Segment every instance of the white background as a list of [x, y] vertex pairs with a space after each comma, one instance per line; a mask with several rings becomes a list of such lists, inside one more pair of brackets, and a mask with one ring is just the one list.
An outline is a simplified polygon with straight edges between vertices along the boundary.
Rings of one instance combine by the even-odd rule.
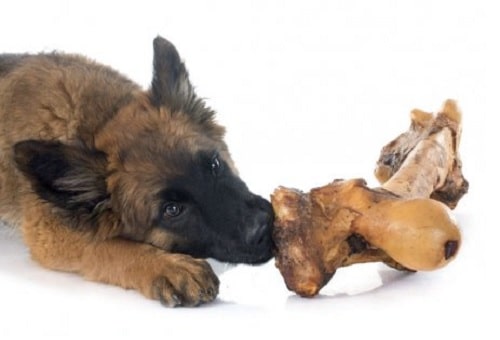
[[216, 302], [200, 308], [167, 309], [135, 292], [82, 280], [79, 276], [48, 271], [33, 263], [19, 238], [4, 229], [0, 237], [0, 339], [84, 338], [89, 339], [207, 338], [238, 339], [270, 337], [284, 338], [379, 339], [456, 339], [499, 339], [498, 320], [499, 291], [498, 268], [498, 189], [497, 174], [500, 59], [499, 12], [495, 1], [260, 1], [151, 1], [117, 2], [15, 1], [1, 3], [0, 52], [33, 52], [57, 50], [84, 54], [114, 67], [147, 88], [151, 77], [152, 40], [158, 33], [173, 41], [184, 58], [198, 92], [218, 111], [218, 121], [228, 128], [227, 140], [242, 177], [252, 190], [266, 197], [280, 184], [308, 190], [337, 178], [364, 177], [372, 187], [376, 185], [372, 172], [381, 147], [409, 126], [408, 112], [415, 107], [430, 111], [438, 111], [445, 99], [456, 98], [464, 114], [462, 153], [464, 174], [470, 182], [470, 190], [454, 212], [463, 232], [463, 246], [456, 261], [440, 271], [407, 275], [377, 264], [361, 265], [340, 270], [316, 299], [302, 299], [287, 291], [273, 261], [258, 267], [214, 265], [221, 278], [221, 293]]

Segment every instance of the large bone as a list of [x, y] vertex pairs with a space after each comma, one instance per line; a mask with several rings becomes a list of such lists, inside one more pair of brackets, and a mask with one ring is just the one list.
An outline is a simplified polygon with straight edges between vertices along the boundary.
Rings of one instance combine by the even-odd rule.
[[276, 189], [271, 198], [276, 217], [274, 235], [276, 247], [276, 265], [281, 272], [289, 289], [303, 296], [314, 296], [329, 281], [338, 268], [358, 263], [380, 261], [397, 269], [416, 270], [434, 270], [447, 264], [455, 257], [460, 246], [460, 233], [447, 207], [454, 208], [461, 197], [467, 192], [468, 184], [462, 175], [458, 151], [461, 129], [461, 116], [454, 102], [450, 100], [445, 103], [442, 111], [436, 115], [414, 110], [411, 115], [412, 121], [409, 131], [401, 135], [383, 148], [375, 173], [382, 184], [381, 188], [369, 189], [363, 179], [339, 180], [320, 188], [313, 189], [308, 193], [282, 187]]

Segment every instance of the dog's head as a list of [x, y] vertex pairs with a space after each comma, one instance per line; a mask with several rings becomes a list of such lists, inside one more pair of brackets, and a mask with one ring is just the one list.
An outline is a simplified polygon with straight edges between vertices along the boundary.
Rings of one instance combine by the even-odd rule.
[[103, 229], [108, 233], [151, 244], [169, 251], [185, 253], [198, 257], [211, 257], [222, 261], [253, 263], [264, 262], [272, 256], [271, 227], [274, 213], [269, 202], [250, 192], [238, 175], [224, 140], [224, 129], [214, 121], [214, 112], [195, 94], [186, 70], [174, 46], [163, 38], [154, 39], [154, 74], [150, 91], [134, 94], [134, 98], [95, 133], [92, 149], [84, 143], [73, 142], [69, 144], [50, 141], [22, 141], [14, 147], [15, 159], [19, 169], [29, 178], [37, 195], [58, 207], [65, 217], [81, 228]]

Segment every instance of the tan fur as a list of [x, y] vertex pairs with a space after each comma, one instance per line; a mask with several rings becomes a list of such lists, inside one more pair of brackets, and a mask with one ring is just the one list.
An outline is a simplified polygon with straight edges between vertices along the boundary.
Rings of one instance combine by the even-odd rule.
[[[212, 300], [217, 295], [218, 281], [207, 263], [184, 255], [170, 254], [156, 247], [166, 248], [172, 241], [181, 242], [165, 232], [143, 228], [124, 228], [123, 219], [131, 218], [139, 224], [147, 219], [157, 207], [152, 198], [159, 189], [167, 168], [174, 172], [176, 167], [166, 167], [157, 159], [147, 161], [147, 150], [151, 148], [185, 148], [194, 151], [201, 146], [213, 146], [224, 134], [223, 128], [210, 121], [206, 126], [211, 130], [209, 134], [184, 116], [164, 109], [157, 109], [150, 104], [147, 93], [132, 82], [105, 67], [79, 56], [41, 55], [25, 57], [15, 68], [3, 70], [0, 62], [0, 218], [15, 227], [20, 227], [33, 259], [47, 268], [78, 273], [89, 279], [138, 290], [147, 297], [158, 299], [168, 305], [194, 305]], [[71, 144], [82, 144], [86, 147], [102, 151], [107, 155], [109, 176], [107, 183], [108, 191], [124, 188], [120, 193], [120, 202], [112, 201], [109, 207], [104, 207], [91, 229], [69, 227], [70, 221], [61, 214], [60, 209], [44, 201], [34, 193], [29, 182], [16, 167], [13, 158], [13, 146], [18, 142], [31, 139], [40, 140], [55, 140]], [[134, 210], [140, 212], [139, 216], [129, 216], [118, 208], [126, 210], [127, 204], [141, 204]], [[170, 136], [161, 140], [151, 138], [154, 129], [154, 137]], [[178, 291], [183, 291], [183, 297], [178, 296]], [[168, 145], [180, 142], [184, 145]]]
[[[93, 144], [93, 133], [108, 117], [94, 113], [103, 112], [103, 108], [111, 113], [112, 102], [122, 96], [122, 92], [129, 90], [140, 91], [132, 82], [125, 83], [123, 89], [116, 89], [116, 93], [100, 93], [102, 102], [96, 101], [94, 107], [88, 107], [88, 103], [83, 96], [98, 95], [100, 90], [83, 92], [83, 89], [106, 88], [106, 68], [79, 56], [60, 57], [64, 62], [65, 69], [45, 57], [29, 58], [24, 64], [0, 79], [0, 117], [1, 121], [0, 156], [0, 181], [1, 185], [0, 200], [0, 215], [6, 218], [12, 224], [20, 224], [22, 214], [19, 199], [30, 191], [28, 184], [16, 169], [13, 161], [12, 148], [15, 143], [24, 140], [33, 139], [69, 141], [79, 138], [89, 145]], [[81, 63], [96, 66], [85, 69], [78, 67]], [[122, 101], [130, 100], [126, 95]]]

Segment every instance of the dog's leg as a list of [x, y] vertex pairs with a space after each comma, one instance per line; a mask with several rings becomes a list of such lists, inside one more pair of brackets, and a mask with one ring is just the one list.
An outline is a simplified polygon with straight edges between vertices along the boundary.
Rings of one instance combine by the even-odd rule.
[[[33, 259], [51, 269], [74, 272], [81, 274], [87, 279], [116, 285], [129, 289], [136, 289], [149, 298], [160, 300], [164, 305], [171, 306], [183, 305], [188, 306], [193, 306], [214, 300], [218, 292], [219, 281], [207, 261], [195, 259], [186, 255], [168, 253], [160, 249], [144, 243], [140, 243], [118, 238], [103, 240], [97, 240], [89, 233], [70, 229], [49, 213], [48, 215], [29, 214], [25, 216], [32, 216], [24, 221], [23, 230], [25, 240], [30, 249]], [[47, 209], [41, 209], [48, 213]]]
[[160, 300], [164, 304], [170, 306], [183, 305], [192, 306], [211, 301], [217, 296], [219, 282], [207, 261], [195, 259], [186, 255], [169, 253], [149, 245], [120, 239], [88, 244], [83, 253], [80, 272], [89, 279], [118, 285], [125, 288], [132, 288], [140, 291], [147, 297]]

